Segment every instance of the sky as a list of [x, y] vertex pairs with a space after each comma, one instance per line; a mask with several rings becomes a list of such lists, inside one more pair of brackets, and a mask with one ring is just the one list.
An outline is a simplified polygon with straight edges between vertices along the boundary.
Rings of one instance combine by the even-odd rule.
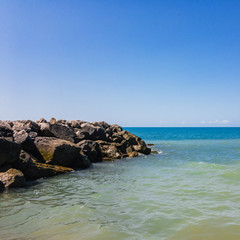
[[0, 0], [0, 120], [29, 119], [36, 120], [42, 117], [49, 119], [53, 116], [57, 119], [79, 119], [89, 121], [105, 121], [111, 123], [117, 123], [123, 126], [146, 126], [193, 127], [240, 126], [240, 0], [163, 0], [39, 0]]

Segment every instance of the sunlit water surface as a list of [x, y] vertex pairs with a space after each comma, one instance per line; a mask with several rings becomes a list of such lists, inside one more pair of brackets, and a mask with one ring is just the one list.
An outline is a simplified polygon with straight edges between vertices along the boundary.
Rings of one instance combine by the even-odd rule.
[[128, 129], [155, 145], [154, 148], [159, 154], [138, 157], [133, 159], [125, 159], [110, 163], [97, 163], [90, 169], [66, 174], [38, 181], [31, 186], [21, 189], [11, 190], [7, 193], [0, 194], [0, 240], [13, 239], [23, 240], [31, 239], [70, 240], [84, 239], [88, 240], [127, 239], [133, 239], [206, 240], [240, 240], [240, 129], [231, 129], [232, 134], [219, 137], [202, 137], [189, 138], [189, 133], [175, 133], [175, 140], [170, 137], [166, 137], [166, 129]]

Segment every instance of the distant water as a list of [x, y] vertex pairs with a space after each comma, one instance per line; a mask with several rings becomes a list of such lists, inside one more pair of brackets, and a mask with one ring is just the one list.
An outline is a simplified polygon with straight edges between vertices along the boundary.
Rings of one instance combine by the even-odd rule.
[[0, 240], [10, 239], [27, 240], [33, 239], [68, 240], [84, 239], [89, 240], [127, 239], [139, 240], [240, 240], [240, 128], [125, 128], [140, 136], [149, 143], [155, 143], [154, 149], [160, 154], [121, 160], [111, 163], [97, 163], [92, 169], [76, 172], [38, 181], [36, 185], [22, 189], [12, 190], [8, 193], [0, 194]]

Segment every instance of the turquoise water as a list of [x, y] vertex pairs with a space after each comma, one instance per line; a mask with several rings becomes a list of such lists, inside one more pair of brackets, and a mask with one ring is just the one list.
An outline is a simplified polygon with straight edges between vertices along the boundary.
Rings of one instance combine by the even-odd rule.
[[149, 143], [155, 143], [154, 148], [160, 153], [147, 156], [140, 156], [136, 158], [119, 160], [111, 163], [97, 163], [90, 169], [41, 180], [26, 188], [13, 190], [7, 193], [0, 194], [0, 233], [1, 239], [89, 239], [93, 240], [108, 239], [136, 239], [203, 240], [236, 240], [240, 238], [240, 128], [128, 128], [128, 130], [140, 136]]

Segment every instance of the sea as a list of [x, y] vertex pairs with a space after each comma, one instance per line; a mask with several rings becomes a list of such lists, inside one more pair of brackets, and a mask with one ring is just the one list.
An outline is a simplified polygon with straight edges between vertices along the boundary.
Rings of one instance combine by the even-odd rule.
[[7, 192], [0, 194], [0, 240], [40, 240], [44, 239], [53, 240], [157, 240], [240, 240], [240, 128], [124, 128], [139, 136], [149, 144], [154, 144], [153, 149], [158, 153], [149, 155], [123, 159], [112, 162], [98, 163], [91, 168], [29, 183], [27, 187], [20, 189], [11, 189]]

